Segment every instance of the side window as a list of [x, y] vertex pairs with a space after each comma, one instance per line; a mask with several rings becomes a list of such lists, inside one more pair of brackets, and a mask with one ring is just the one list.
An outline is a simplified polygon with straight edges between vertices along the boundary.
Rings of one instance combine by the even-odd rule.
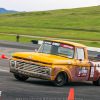
[[77, 48], [76, 52], [75, 59], [80, 59], [84, 60], [85, 58], [84, 53], [84, 49], [80, 48]]

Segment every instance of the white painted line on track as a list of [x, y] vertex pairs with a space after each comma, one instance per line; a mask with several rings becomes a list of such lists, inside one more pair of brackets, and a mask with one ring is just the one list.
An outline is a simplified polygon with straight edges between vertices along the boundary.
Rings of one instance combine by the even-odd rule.
[[6, 70], [0, 69], [1, 72], [9, 72], [9, 70]]

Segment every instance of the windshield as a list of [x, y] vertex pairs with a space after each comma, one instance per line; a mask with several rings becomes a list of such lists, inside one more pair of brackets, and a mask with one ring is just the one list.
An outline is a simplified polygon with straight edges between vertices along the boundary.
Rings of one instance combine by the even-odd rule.
[[75, 47], [71, 45], [67, 44], [60, 43], [48, 41], [44, 41], [42, 45], [39, 49], [38, 52], [43, 53], [51, 54], [64, 57], [73, 58], [74, 57], [74, 53]]

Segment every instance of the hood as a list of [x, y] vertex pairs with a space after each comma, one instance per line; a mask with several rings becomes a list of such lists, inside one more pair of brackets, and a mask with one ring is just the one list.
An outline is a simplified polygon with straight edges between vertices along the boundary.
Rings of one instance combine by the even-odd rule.
[[73, 60], [68, 58], [63, 57], [50, 54], [41, 53], [33, 52], [20, 52], [18, 53], [14, 53], [13, 56], [20, 57], [33, 60], [36, 61], [48, 63], [55, 64], [67, 64], [71, 62]]

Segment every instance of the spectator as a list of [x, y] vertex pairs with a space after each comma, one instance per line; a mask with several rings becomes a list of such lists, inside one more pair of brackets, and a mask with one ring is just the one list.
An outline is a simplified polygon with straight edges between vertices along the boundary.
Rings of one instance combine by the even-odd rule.
[[17, 42], [19, 42], [19, 34], [17, 34], [16, 39], [17, 37]]

